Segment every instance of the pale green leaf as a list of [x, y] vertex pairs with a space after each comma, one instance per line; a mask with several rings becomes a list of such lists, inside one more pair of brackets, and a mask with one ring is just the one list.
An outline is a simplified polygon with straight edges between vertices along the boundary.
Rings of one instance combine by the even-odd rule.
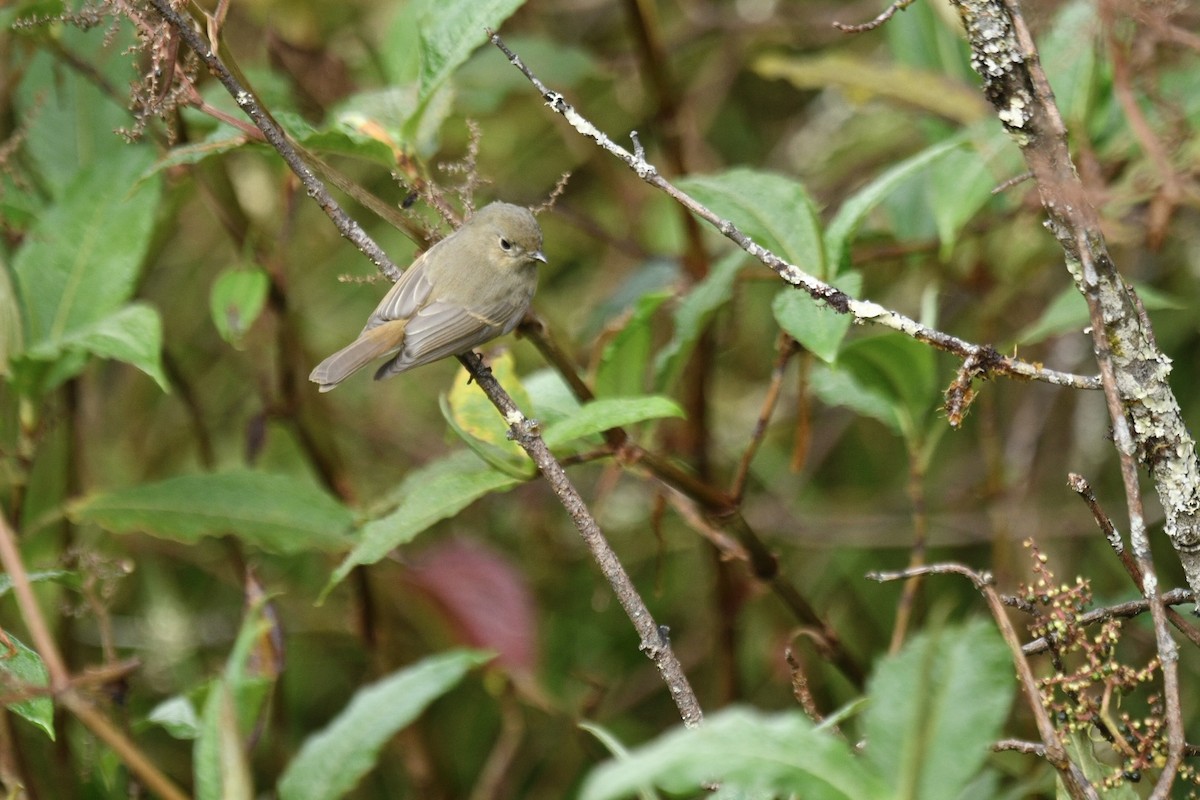
[[[9, 360], [24, 350], [24, 339], [21, 307], [8, 265], [3, 262], [3, 254], [0, 254], [0, 376], [8, 376], [10, 372]], [[0, 208], [0, 220], [5, 217], [4, 211]], [[4, 192], [4, 187], [0, 185], [0, 192]]]
[[933, 418], [933, 411], [941, 401], [934, 354], [929, 347], [902, 334], [891, 333], [852, 341], [841, 350], [835, 372], [840, 373], [839, 379], [831, 380], [828, 372], [820, 376], [814, 371], [811, 384], [814, 391], [824, 402], [833, 405], [843, 405], [869, 415], [890, 426], [911, 444], [922, 441]]
[[[578, 727], [592, 735], [619, 761], [627, 759], [629, 755], [629, 751], [613, 733], [599, 724], [585, 721], [579, 723]], [[641, 787], [637, 793], [640, 800], [655, 800], [659, 796], [649, 787]]]
[[1107, 87], [1098, 85], [1103, 71], [1097, 60], [1097, 49], [1101, 44], [1104, 28], [1093, 3], [1088, 0], [1071, 0], [1057, 9], [1053, 22], [1039, 43], [1040, 56], [1053, 90], [1056, 105], [1071, 130], [1086, 125], [1091, 111]]
[[[83, 584], [79, 572], [66, 570], [47, 570], [31, 572], [26, 576], [30, 583], [51, 582], [76, 590], [80, 589]], [[6, 573], [0, 575], [0, 597], [7, 595], [13, 589], [11, 576]]]
[[[1113, 748], [1106, 742], [1093, 742], [1087, 732], [1074, 731], [1068, 734], [1065, 742], [1067, 753], [1073, 763], [1081, 769], [1085, 777], [1095, 785], [1100, 785], [1107, 779], [1114, 777], [1118, 771], [1113, 764]], [[1103, 800], [1139, 800], [1142, 796], [1128, 781], [1121, 781], [1103, 793]], [[1058, 790], [1056, 797], [1070, 800], [1070, 796], [1060, 778], [1056, 782]]]
[[[444, 416], [454, 432], [486, 461], [519, 477], [527, 473], [531, 465], [528, 457], [518, 444], [509, 437], [509, 426], [484, 392], [471, 378], [469, 371], [459, 370], [449, 391], [440, 405]], [[490, 360], [488, 365], [494, 375], [520, 409], [531, 408], [530, 400], [516, 372], [514, 358], [506, 349]]]
[[827, 278], [827, 265], [816, 205], [803, 185], [793, 179], [777, 174], [744, 168], [735, 168], [722, 173], [686, 177], [678, 181], [679, 187], [721, 216], [731, 221], [754, 241], [810, 274], [822, 279]]
[[202, 722], [194, 704], [187, 696], [176, 695], [161, 702], [150, 711], [146, 718], [147, 722], [160, 726], [174, 738], [184, 740], [195, 740], [201, 735]]
[[88, 166], [64, 191], [63, 198], [41, 217], [14, 259], [14, 272], [25, 315], [25, 343], [30, 350], [64, 348], [64, 341], [89, 329], [113, 315], [131, 297], [149, 242], [159, 205], [158, 179], [138, 180], [154, 158], [150, 149], [126, 146], [111, 157]]
[[[16, 92], [17, 118], [24, 122], [21, 151], [30, 157], [38, 172], [40, 183], [53, 198], [60, 200], [73, 194], [72, 184], [86, 166], [126, 158], [125, 151], [141, 150], [144, 156], [152, 156], [153, 148], [132, 146], [114, 131], [131, 125], [130, 113], [124, 104], [114, 102], [97, 83], [97, 77], [113, 86], [127, 85], [130, 79], [130, 66], [126, 48], [134, 44], [132, 26], [113, 26], [110, 36], [97, 36], [74, 25], [58, 25], [54, 34], [57, 46], [88, 65], [90, 74], [74, 69], [62, 69], [62, 60], [48, 47], [28, 48], [18, 81], [18, 73], [10, 73]], [[104, 205], [111, 197], [97, 194], [89, 199], [97, 205]], [[40, 14], [63, 13], [51, 3]], [[124, 191], [130, 184], [108, 187], [112, 191]]]
[[964, 125], [989, 117], [991, 109], [976, 87], [948, 77], [940, 70], [926, 70], [903, 66], [890, 61], [882, 62], [867, 53], [860, 55], [849, 52], [820, 52], [815, 55], [793, 55], [769, 54], [759, 57], [752, 68], [765, 79], [780, 78], [803, 90], [840, 86], [862, 103], [876, 97], [938, 115]]
[[266, 270], [251, 266], [225, 269], [217, 277], [210, 291], [210, 312], [215, 326], [224, 340], [236, 346], [258, 317], [265, 305], [270, 282]]
[[[772, 310], [776, 320], [782, 329], [812, 353], [827, 363], [834, 362], [851, 323], [851, 315], [838, 313], [823, 303], [819, 303], [801, 289], [786, 286], [777, 293], [772, 304]], [[838, 288], [853, 297], [858, 296], [862, 286], [862, 275], [855, 271], [848, 271], [839, 276], [835, 282]]]
[[956, 137], [932, 146], [892, 167], [869, 183], [844, 202], [825, 230], [825, 246], [831, 270], [835, 274], [849, 266], [849, 245], [856, 231], [868, 214], [893, 191], [913, 175], [933, 162], [963, 144], [963, 140]]
[[669, 290], [651, 291], [637, 299], [619, 331], [606, 342], [601, 352], [595, 378], [595, 393], [601, 397], [634, 395], [645, 391], [648, 366], [653, 344], [653, 317], [661, 305], [673, 295]]
[[655, 386], [660, 392], [673, 384], [700, 336], [720, 308], [732, 299], [732, 289], [738, 273], [747, 256], [739, 249], [727, 254], [715, 263], [707, 276], [692, 288], [680, 302], [674, 314], [674, 330], [671, 340], [659, 350], [654, 362]]
[[[10, 632], [8, 638], [15, 651], [10, 655], [4, 651], [4, 646], [0, 643], [0, 674], [3, 674], [7, 685], [10, 689], [24, 685], [36, 688], [49, 687], [48, 672], [40, 656]], [[51, 740], [55, 740], [54, 715], [53, 701], [49, 695], [45, 695], [7, 705], [8, 709], [44, 732]]]
[[298, 553], [316, 550], [335, 551], [345, 548], [353, 518], [348, 509], [324, 491], [309, 482], [292, 476], [245, 470], [184, 475], [157, 482], [97, 493], [70, 503], [67, 514], [74, 522], [95, 524], [114, 533], [140, 532], [189, 544], [207, 536], [231, 535], [270, 552]]
[[388, 513], [363, 525], [358, 542], [332, 575], [323, 592], [322, 598], [357, 565], [375, 563], [395, 548], [410, 541], [417, 535], [438, 521], [453, 516], [479, 498], [491, 492], [504, 491], [521, 482], [516, 478], [493, 469], [470, 452], [459, 452], [409, 473], [393, 495], [398, 499], [398, 505]]
[[273, 623], [266, 611], [265, 599], [261, 598], [249, 606], [236, 640], [220, 677], [213, 682], [204, 705], [199, 738], [195, 740], [193, 766], [197, 800], [252, 800], [255, 796], [252, 776], [247, 756], [247, 741], [255, 726], [273, 680], [260, 674], [257, 650], [261, 638], [267, 635]]
[[666, 792], [694, 794], [713, 781], [736, 792], [803, 797], [807, 800], [883, 800], [890, 797], [882, 780], [862, 760], [857, 758], [844, 740], [825, 730], [818, 729], [800, 712], [768, 714], [736, 706], [709, 716], [702, 727], [694, 729], [678, 728], [631, 752], [627, 759], [605, 762], [590, 773], [580, 793], [581, 800], [612, 800], [629, 796], [651, 784]]
[[542, 438], [549, 447], [556, 448], [578, 439], [607, 430], [647, 420], [669, 417], [681, 418], [686, 415], [676, 402], [666, 397], [651, 395], [625, 398], [603, 398], [586, 403], [575, 414], [548, 427], [542, 431]]
[[157, 311], [146, 303], [135, 302], [124, 306], [105, 318], [75, 329], [57, 340], [44, 342], [30, 349], [27, 355], [36, 360], [54, 360], [65, 352], [82, 352], [102, 358], [121, 361], [136, 367], [154, 380], [163, 391], [169, 391], [170, 387], [161, 363], [162, 325]]
[[[932, 165], [925, 186], [924, 199], [934, 218], [940, 243], [939, 254], [944, 261], [948, 259], [960, 232], [966, 224], [992, 197], [992, 191], [999, 182], [993, 174], [984, 153], [973, 147], [950, 151]], [[1003, 140], [993, 139], [986, 144], [993, 148], [1009, 147], [1015, 156], [1016, 148], [1009, 144], [1007, 135], [999, 131], [995, 135]]]
[[280, 800], [334, 800], [346, 796], [375, 765], [384, 746], [397, 732], [412, 723], [428, 705], [458, 684], [469, 670], [490, 660], [492, 655], [471, 651], [453, 651], [430, 657], [359, 690], [346, 707], [325, 729], [307, 739], [280, 778], [278, 788]]
[[[1036, 321], [1022, 330], [1015, 338], [1015, 343], [1022, 345], [1035, 344], [1057, 335], [1074, 331], [1080, 333], [1091, 323], [1086, 301], [1074, 285], [1065, 288], [1048, 304]], [[1143, 305], [1148, 311], [1185, 309], [1188, 305], [1179, 298], [1145, 285], [1135, 284], [1134, 288]]]
[[954, 800], [983, 766], [1009, 712], [1015, 689], [1012, 655], [992, 625], [980, 620], [964, 626], [917, 634], [898, 655], [888, 657], [879, 664], [867, 685], [871, 700], [864, 717], [867, 742], [866, 757], [889, 782], [894, 800]]
[[[523, 0], [425, 0], [414, 4], [425, 7], [419, 30], [421, 59], [419, 75], [419, 93], [422, 100], [429, 97], [461, 65], [466, 61], [474, 50], [487, 41], [487, 29], [498, 29], [504, 21], [523, 4]], [[497, 68], [508, 67], [497, 50]]]

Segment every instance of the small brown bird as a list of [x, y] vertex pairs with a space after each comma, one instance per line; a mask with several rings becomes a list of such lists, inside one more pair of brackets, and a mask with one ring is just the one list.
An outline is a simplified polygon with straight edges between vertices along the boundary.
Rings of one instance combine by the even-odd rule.
[[355, 341], [322, 361], [308, 377], [327, 392], [353, 373], [377, 358], [392, 357], [375, 372], [376, 381], [448, 356], [460, 354], [512, 330], [526, 313], [537, 287], [536, 262], [546, 262], [542, 249], [542, 231], [529, 209], [497, 201], [475, 212], [459, 229], [418, 257], [386, 294]]

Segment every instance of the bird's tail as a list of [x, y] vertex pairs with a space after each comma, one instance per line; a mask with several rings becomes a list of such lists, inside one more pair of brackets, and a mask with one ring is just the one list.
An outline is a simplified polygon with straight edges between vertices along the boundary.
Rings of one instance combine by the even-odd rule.
[[346, 378], [375, 359], [395, 352], [397, 348], [393, 336], [388, 336], [381, 326], [364, 331], [354, 342], [323, 360], [310, 374], [309, 379], [318, 384], [321, 392], [330, 391]]

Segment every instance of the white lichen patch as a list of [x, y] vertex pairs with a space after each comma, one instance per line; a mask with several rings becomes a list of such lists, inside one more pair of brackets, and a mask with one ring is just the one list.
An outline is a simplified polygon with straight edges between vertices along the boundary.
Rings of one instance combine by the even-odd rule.
[[1029, 113], [1030, 99], [1025, 92], [1021, 91], [1009, 97], [1007, 107], [998, 111], [998, 115], [1001, 121], [1009, 127], [1019, 129], [1024, 128], [1029, 119]]

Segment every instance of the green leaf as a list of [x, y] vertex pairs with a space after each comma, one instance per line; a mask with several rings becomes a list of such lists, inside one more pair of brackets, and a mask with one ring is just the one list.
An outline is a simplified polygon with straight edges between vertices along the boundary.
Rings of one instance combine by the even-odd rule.
[[[452, 73], [467, 60], [473, 51], [487, 41], [487, 29], [498, 29], [504, 21], [523, 4], [523, 0], [426, 0], [414, 4], [423, 7], [422, 24], [419, 29], [421, 60], [419, 75], [419, 95], [422, 101], [431, 96]], [[497, 69], [507, 67], [497, 50]]]
[[394, 141], [389, 141], [380, 128], [369, 124], [369, 118], [362, 113], [365, 108], [374, 107], [380, 96], [373, 92], [353, 96], [339, 105], [332, 127], [317, 129], [310, 126], [300, 117], [289, 124], [289, 133], [294, 129], [304, 132], [296, 138], [308, 149], [321, 154], [335, 154], [362, 159], [395, 170], [398, 155]]
[[[803, 290], [786, 286], [777, 293], [772, 304], [772, 311], [780, 327], [808, 350], [827, 363], [834, 363], [852, 320], [850, 314], [839, 314], [825, 304], [815, 300]], [[836, 281], [837, 287], [854, 298], [862, 289], [862, 275], [855, 271], [848, 271], [839, 276]]]
[[255, 794], [247, 754], [247, 739], [255, 726], [274, 680], [261, 674], [257, 647], [263, 637], [267, 636], [273, 623], [266, 611], [266, 599], [260, 598], [249, 605], [239, 633], [221, 676], [214, 681], [204, 705], [200, 734], [194, 745], [194, 772], [197, 800], [253, 800]]
[[417, 535], [438, 521], [453, 516], [480, 497], [491, 492], [504, 491], [522, 481], [498, 471], [483, 463], [471, 453], [463, 451], [431, 463], [420, 469], [409, 473], [394, 494], [399, 500], [399, 505], [392, 511], [367, 523], [362, 529], [358, 543], [337, 568], [322, 593], [322, 599], [357, 565], [375, 563], [395, 548], [410, 541]]
[[902, 433], [891, 400], [869, 391], [856, 380], [855, 376], [845, 369], [831, 368], [815, 369], [809, 379], [810, 391], [828, 405], [848, 408], [860, 415], [869, 417], [883, 423], [897, 434]]
[[888, 781], [892, 789], [888, 796], [897, 800], [953, 800], [980, 770], [1008, 714], [1015, 688], [1011, 653], [989, 622], [978, 620], [964, 626], [920, 634], [912, 639], [899, 654], [882, 660], [867, 685], [871, 703], [863, 717], [867, 741], [866, 757]]
[[988, 117], [991, 109], [976, 87], [946, 76], [941, 69], [927, 70], [903, 66], [891, 61], [881, 61], [870, 53], [822, 52], [815, 55], [796, 56], [772, 53], [757, 58], [752, 65], [755, 72], [767, 79], [780, 78], [801, 89], [824, 89], [836, 85], [855, 97], [856, 103], [863, 104], [877, 98], [942, 116], [960, 124], [969, 124]]
[[[523, 0], [414, 0], [401, 8], [384, 38], [382, 60], [389, 83], [402, 94], [395, 96], [404, 118], [401, 139], [422, 147], [432, 142], [431, 129], [436, 128], [448, 113], [450, 93], [449, 78], [487, 38], [486, 28], [496, 29], [522, 4]], [[507, 66], [497, 50], [496, 69]]]
[[[10, 360], [24, 350], [24, 341], [20, 303], [7, 265], [0, 254], [0, 376], [7, 377], [10, 373]], [[0, 220], [5, 216], [0, 210]]]
[[944, 156], [963, 144], [962, 137], [955, 137], [930, 147], [887, 170], [844, 202], [825, 230], [825, 247], [833, 275], [843, 271], [849, 264], [849, 245], [856, 231], [868, 214], [893, 191], [913, 175], [937, 159]]
[[[458, 436], [486, 462], [516, 478], [532, 477], [534, 470], [529, 458], [522, 448], [508, 436], [509, 426], [483, 391], [474, 383], [466, 370], [459, 370], [449, 391], [439, 404], [444, 417]], [[494, 376], [505, 388], [520, 409], [531, 408], [530, 400], [515, 370], [515, 362], [510, 352], [506, 350], [488, 362]]]
[[[11, 689], [13, 683], [17, 686], [49, 687], [48, 672], [40, 656], [11, 633], [7, 635], [15, 651], [11, 656], [4, 652], [0, 644], [0, 673], [5, 676], [6, 686]], [[10, 704], [6, 707], [11, 711], [40, 729], [52, 740], [56, 738], [53, 720], [54, 715], [53, 702], [48, 695]]]
[[601, 352], [595, 378], [595, 393], [601, 397], [634, 395], [645, 391], [647, 370], [653, 342], [653, 316], [660, 306], [674, 294], [670, 291], [660, 290], [643, 295], [637, 300], [620, 330], [608, 340]]
[[914, 3], [905, 9], [905, 13], [896, 15], [880, 30], [887, 42], [890, 53], [898, 63], [940, 75], [947, 75], [958, 80], [960, 84], [978, 93], [978, 77], [969, 64], [969, 50], [956, 20], [951, 20], [938, 9], [922, 4]]
[[[1015, 338], [1015, 343], [1022, 345], [1034, 344], [1067, 332], [1080, 332], [1090, 324], [1090, 317], [1085, 299], [1074, 286], [1069, 286], [1051, 301], [1036, 321], [1021, 331]], [[1134, 288], [1143, 305], [1148, 311], [1163, 310], [1182, 310], [1188, 306], [1181, 299], [1145, 285], [1135, 284]]]
[[193, 740], [200, 737], [202, 729], [201, 719], [191, 699], [183, 695], [177, 695], [161, 702], [152, 709], [147, 716], [146, 721], [161, 727], [174, 738], [182, 740]]
[[580, 793], [581, 800], [609, 800], [628, 796], [650, 784], [672, 793], [696, 793], [708, 782], [720, 782], [723, 788], [748, 793], [759, 792], [769, 797], [794, 795], [810, 800], [882, 800], [890, 797], [885, 784], [862, 760], [855, 757], [848, 743], [826, 730], [817, 728], [799, 711], [771, 715], [735, 706], [708, 717], [703, 726], [695, 729], [678, 728], [633, 751], [626, 760], [609, 761], [591, 771]]
[[922, 441], [933, 412], [941, 399], [937, 378], [935, 356], [929, 347], [902, 334], [890, 333], [854, 341], [843, 348], [839, 357], [837, 371], [842, 373], [842, 381], [830, 382], [816, 376], [819, 371], [814, 371], [812, 386], [815, 393], [827, 404], [848, 406], [874, 417], [905, 437], [909, 445]]
[[[81, 589], [82, 581], [78, 572], [65, 570], [47, 570], [28, 573], [27, 577], [30, 583], [51, 582], [76, 590]], [[0, 598], [12, 592], [12, 580], [9, 574], [0, 574]]]
[[122, 361], [136, 367], [153, 379], [164, 392], [169, 391], [170, 386], [161, 364], [162, 330], [161, 321], [157, 311], [145, 303], [135, 302], [122, 307], [106, 318], [74, 330], [56, 341], [43, 343], [31, 348], [26, 355], [32, 359], [52, 361], [58, 359], [63, 353], [80, 352], [103, 358]]
[[969, 220], [992, 199], [992, 191], [999, 182], [988, 162], [998, 155], [1016, 156], [1016, 151], [1006, 133], [998, 130], [982, 144], [986, 153], [974, 147], [950, 151], [932, 165], [925, 184], [925, 201], [934, 218], [940, 242], [939, 256], [944, 260], [948, 260], [958, 235]]
[[492, 655], [473, 651], [459, 650], [433, 656], [359, 690], [343, 711], [323, 730], [307, 739], [280, 778], [278, 788], [280, 800], [333, 800], [346, 796], [375, 765], [383, 747], [397, 732], [413, 722], [428, 705], [458, 684], [469, 670], [490, 660]]
[[536, 467], [521, 448], [515, 441], [509, 440], [494, 442], [477, 437], [462, 426], [451, 408], [447, 397], [443, 394], [439, 399], [439, 408], [451, 431], [461, 439], [473, 453], [494, 469], [518, 480], [528, 480], [536, 475]]
[[149, 242], [159, 203], [158, 180], [137, 181], [154, 157], [148, 148], [125, 146], [110, 158], [91, 164], [68, 186], [61, 201], [47, 210], [16, 255], [13, 268], [26, 315], [26, 343], [29, 348], [54, 347], [63, 339], [108, 317], [130, 298]]
[[598, 399], [585, 404], [572, 416], [546, 428], [541, 435], [548, 447], [557, 448], [575, 440], [611, 429], [651, 419], [670, 417], [684, 418], [684, 411], [675, 401], [663, 396], [650, 395], [635, 397]]
[[[41, 184], [52, 197], [60, 200], [74, 193], [70, 187], [83, 167], [126, 158], [129, 151], [139, 150], [148, 156], [154, 148], [132, 146], [113, 131], [130, 125], [130, 114], [124, 104], [115, 102], [96, 83], [97, 76], [112, 86], [127, 86], [130, 79], [130, 68], [127, 48], [135, 43], [131, 25], [113, 25], [109, 36], [96, 36], [74, 25], [57, 25], [54, 34], [56, 46], [89, 66], [90, 75], [75, 69], [62, 69], [61, 59], [48, 47], [32, 48], [20, 80], [12, 73], [18, 108], [16, 117], [28, 124], [22, 143], [22, 152], [29, 155], [39, 174]], [[113, 191], [122, 192], [131, 184], [126, 183], [104, 188], [110, 191], [85, 198], [98, 206], [105, 206]], [[33, 17], [61, 14], [62, 8], [30, 9]], [[14, 33], [5, 26], [6, 34]]]
[[[629, 751], [613, 733], [596, 723], [584, 721], [578, 724], [579, 728], [589, 733], [594, 737], [614, 756], [617, 761], [623, 761], [629, 757]], [[656, 800], [658, 794], [648, 787], [640, 787], [637, 793], [641, 800]]]
[[219, 155], [246, 147], [248, 143], [247, 136], [223, 127], [210, 133], [201, 141], [173, 147], [168, 150], [143, 173], [143, 178], [147, 178], [177, 166], [188, 166], [200, 163], [210, 157]]
[[416, 84], [408, 83], [360, 92], [349, 97], [333, 109], [330, 115], [335, 127], [331, 132], [318, 131], [304, 137], [302, 141], [313, 150], [340, 152], [394, 168], [398, 157], [405, 151], [431, 153], [437, 149], [439, 128], [452, 109], [453, 92], [451, 84], [447, 84], [421, 107], [418, 102]]
[[1073, 130], [1077, 127], [1086, 127], [1091, 110], [1101, 90], [1098, 79], [1103, 70], [1097, 64], [1096, 51], [1103, 32], [1102, 24], [1095, 14], [1095, 6], [1088, 0], [1072, 0], [1059, 8], [1049, 29], [1041, 39], [1039, 49], [1042, 61], [1053, 88], [1056, 104], [1068, 126]]
[[744, 168], [736, 168], [719, 174], [687, 177], [678, 181], [678, 186], [721, 216], [730, 220], [754, 241], [811, 274], [822, 279], [828, 277], [826, 255], [815, 203], [802, 184], [785, 176]]
[[115, 533], [139, 532], [191, 544], [206, 536], [231, 535], [270, 552], [289, 554], [315, 550], [336, 551], [345, 548], [352, 519], [349, 510], [327, 493], [304, 480], [292, 476], [245, 470], [178, 476], [167, 480], [99, 493], [69, 503], [68, 516], [77, 523], [92, 523]]
[[534, 416], [545, 428], [576, 413], [581, 406], [565, 379], [556, 369], [545, 368], [523, 376], [522, 383], [529, 397]]
[[[1111, 763], [1106, 763], [1102, 758], [1112, 759], [1112, 747], [1107, 743], [1092, 742], [1086, 733], [1075, 731], [1068, 734], [1066, 744], [1067, 753], [1072, 762], [1080, 767], [1085, 777], [1095, 785], [1100, 785], [1107, 779], [1115, 776], [1118, 771]], [[1105, 790], [1103, 794], [1104, 800], [1140, 800], [1141, 796], [1133, 786], [1124, 780]], [[1057, 797], [1067, 799], [1070, 795], [1062, 783], [1061, 778], [1057, 778]]]
[[732, 289], [738, 273], [747, 256], [741, 250], [736, 250], [719, 259], [705, 278], [693, 287], [680, 303], [674, 314], [674, 332], [672, 338], [655, 356], [655, 387], [661, 392], [675, 382], [696, 342], [718, 310], [732, 299]]
[[229, 268], [223, 271], [216, 278], [210, 292], [210, 310], [214, 324], [223, 339], [236, 346], [258, 317], [264, 307], [269, 287], [269, 278], [265, 270], [254, 266]]

